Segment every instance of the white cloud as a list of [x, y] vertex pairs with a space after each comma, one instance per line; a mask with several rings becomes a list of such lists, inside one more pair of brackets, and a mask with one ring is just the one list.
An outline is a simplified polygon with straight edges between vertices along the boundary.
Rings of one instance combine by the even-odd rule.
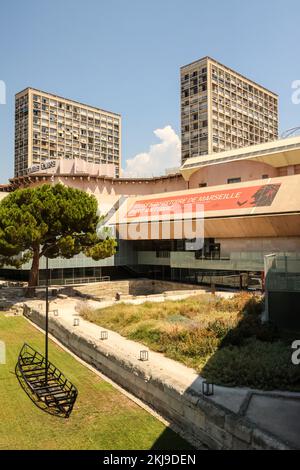
[[178, 167], [180, 164], [181, 144], [178, 136], [169, 124], [163, 128], [154, 130], [155, 136], [162, 142], [151, 145], [148, 152], [139, 153], [132, 158], [126, 160], [126, 165], [121, 176], [132, 177], [150, 177], [165, 174], [165, 169], [168, 168]]

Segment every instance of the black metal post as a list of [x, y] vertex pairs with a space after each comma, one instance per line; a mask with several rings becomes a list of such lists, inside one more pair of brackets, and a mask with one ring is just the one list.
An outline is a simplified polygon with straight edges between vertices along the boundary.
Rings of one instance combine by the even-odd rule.
[[46, 287], [45, 294], [46, 305], [45, 318], [46, 322], [45, 323], [45, 362], [46, 360], [45, 369], [45, 381], [47, 385], [48, 379], [48, 332], [49, 312], [49, 293], [48, 289], [49, 283], [49, 271], [48, 262], [48, 258], [46, 255]]

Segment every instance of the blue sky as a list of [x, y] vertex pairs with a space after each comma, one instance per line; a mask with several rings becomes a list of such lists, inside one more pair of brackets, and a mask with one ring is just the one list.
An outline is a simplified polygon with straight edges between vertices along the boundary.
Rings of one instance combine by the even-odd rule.
[[[292, 82], [300, 79], [300, 63], [298, 53], [300, 41], [300, 2], [296, 0], [252, 0], [248, 2], [240, 0], [215, 0], [211, 2], [199, 0], [59, 0], [12, 0], [0, 3], [0, 27], [1, 53], [0, 80], [5, 81], [7, 88], [7, 105], [0, 105], [0, 182], [4, 182], [13, 175], [14, 94], [28, 86], [34, 87], [93, 105], [121, 113], [123, 120], [123, 163], [141, 153], [146, 157], [156, 149], [155, 145], [171, 139], [171, 151], [178, 150], [178, 141], [176, 135], [180, 130], [179, 97], [179, 67], [205, 55], [209, 55], [279, 94], [280, 98], [280, 130], [300, 125], [300, 105], [292, 104]], [[169, 142], [160, 155], [165, 157]]]

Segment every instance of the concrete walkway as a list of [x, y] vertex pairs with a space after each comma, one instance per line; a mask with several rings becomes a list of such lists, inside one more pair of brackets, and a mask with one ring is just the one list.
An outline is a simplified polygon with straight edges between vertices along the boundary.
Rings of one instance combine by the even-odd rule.
[[[215, 386], [215, 394], [207, 399], [213, 402], [241, 417], [248, 419], [257, 428], [270, 434], [270, 439], [274, 438], [285, 444], [290, 448], [300, 449], [300, 393], [278, 392], [265, 392], [243, 388], [230, 388]], [[81, 300], [73, 298], [51, 300], [50, 315], [54, 317], [53, 310], [58, 309], [58, 315], [54, 320], [69, 330], [74, 330], [83, 335], [90, 341], [94, 343], [101, 343], [101, 347], [109, 354], [116, 351], [125, 358], [138, 368], [143, 368], [147, 376], [158, 375], [166, 378], [176, 384], [183, 394], [187, 391], [198, 396], [202, 394], [202, 379], [194, 370], [166, 357], [159, 353], [149, 351], [149, 361], [143, 363], [139, 359], [141, 350], [147, 349], [144, 345], [127, 339], [115, 332], [108, 330], [108, 341], [100, 341], [100, 333], [103, 328], [82, 319], [76, 311], [76, 307]], [[92, 308], [102, 308], [115, 303], [115, 301], [96, 301], [90, 300], [85, 302]], [[40, 300], [26, 302], [29, 307], [45, 312]], [[140, 303], [142, 299], [133, 299], [125, 302], [134, 303]], [[79, 318], [79, 325], [74, 327], [74, 318]], [[164, 296], [156, 296], [157, 301], [165, 300]], [[220, 293], [225, 296], [233, 294], [230, 293]], [[168, 296], [169, 300], [174, 296]], [[175, 295], [174, 299], [179, 297]]]

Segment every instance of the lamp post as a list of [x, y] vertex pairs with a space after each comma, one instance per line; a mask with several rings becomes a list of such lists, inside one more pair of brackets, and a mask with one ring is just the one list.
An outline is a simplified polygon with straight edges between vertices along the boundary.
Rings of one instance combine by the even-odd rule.
[[46, 256], [46, 280], [45, 299], [46, 303], [45, 314], [45, 363], [46, 361], [45, 368], [45, 382], [47, 385], [48, 381], [48, 338], [49, 318], [49, 271], [48, 260], [48, 256]]
[[[46, 304], [45, 313], [45, 363], [46, 361], [45, 368], [45, 380], [46, 386], [48, 383], [48, 343], [49, 321], [49, 264], [48, 262], [47, 249], [45, 253], [46, 261], [46, 278], [45, 299]], [[52, 175], [50, 179], [51, 179], [51, 183], [53, 187], [54, 184], [54, 175]]]

